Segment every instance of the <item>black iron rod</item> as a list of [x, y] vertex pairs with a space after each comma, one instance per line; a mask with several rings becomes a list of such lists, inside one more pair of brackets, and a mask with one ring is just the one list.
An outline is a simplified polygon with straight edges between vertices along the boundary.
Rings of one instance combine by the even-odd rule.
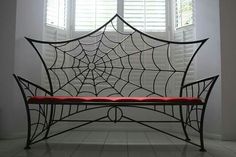
[[157, 131], [165, 134], [173, 137], [186, 142], [196, 146], [201, 147], [201, 145], [197, 144], [182, 138], [172, 134], [164, 131], [151, 126], [141, 122], [135, 120], [125, 116], [122, 116], [125, 118], [131, 121], [131, 122], [135, 122], [147, 127], [148, 127]]

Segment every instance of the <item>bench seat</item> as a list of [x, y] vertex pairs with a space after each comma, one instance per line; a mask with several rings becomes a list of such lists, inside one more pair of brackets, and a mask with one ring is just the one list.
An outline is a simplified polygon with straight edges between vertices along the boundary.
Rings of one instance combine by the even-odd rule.
[[88, 97], [78, 96], [33, 96], [28, 99], [28, 103], [31, 104], [67, 104], [86, 103], [95, 103], [97, 104], [98, 102], [103, 103], [120, 103], [124, 102], [125, 104], [128, 103], [142, 103], [147, 104], [151, 103], [151, 104], [155, 103], [160, 104], [174, 104], [178, 105], [182, 104], [185, 105], [189, 104], [190, 105], [194, 105], [198, 104], [199, 105], [203, 104], [203, 102], [200, 98], [194, 97], [96, 97], [92, 96]]

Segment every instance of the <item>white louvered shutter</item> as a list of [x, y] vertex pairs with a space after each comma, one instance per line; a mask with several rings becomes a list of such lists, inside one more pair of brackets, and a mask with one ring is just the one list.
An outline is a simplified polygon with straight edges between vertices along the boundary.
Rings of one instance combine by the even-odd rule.
[[[104, 24], [112, 17], [117, 13], [117, 0], [75, 0], [75, 31], [92, 31], [98, 28]], [[114, 22], [114, 25], [116, 25], [116, 22]]]
[[[189, 44], [191, 45], [186, 44], [182, 46], [179, 46], [179, 53], [177, 53], [172, 57], [177, 59], [175, 59], [178, 65], [178, 68], [182, 69], [183, 68], [187, 66], [188, 62], [192, 56], [193, 54], [194, 48], [194, 44]], [[195, 38], [194, 32], [194, 28], [191, 26], [187, 28], [183, 28], [176, 30], [174, 35], [175, 41], [183, 41], [181, 42], [189, 41], [193, 41]], [[190, 72], [193, 77], [194, 70], [194, 68], [192, 65], [189, 70], [189, 74]]]
[[[46, 26], [44, 32], [45, 30], [44, 36], [44, 40], [47, 41], [62, 41], [67, 39], [67, 32], [65, 30], [61, 30], [51, 27]], [[43, 45], [43, 54], [42, 54], [45, 61], [47, 65], [52, 65], [55, 61], [55, 50], [52, 46], [48, 45]], [[45, 72], [43, 72], [42, 79], [42, 85], [48, 89], [49, 89], [49, 84], [48, 79]], [[57, 57], [58, 57], [56, 61], [56, 66], [60, 66], [62, 64], [63, 60], [63, 54], [59, 52]], [[56, 77], [52, 77], [52, 82], [55, 86], [56, 84], [58, 85], [56, 82], [55, 84]], [[59, 73], [61, 72], [57, 71], [57, 74], [60, 75]], [[53, 87], [55, 88], [57, 87]]]
[[[62, 41], [68, 39], [68, 31], [66, 26], [67, 24], [67, 0], [47, 0], [45, 11], [45, 20], [44, 29], [43, 40], [46, 41]], [[43, 53], [42, 55], [47, 65], [52, 65], [55, 61], [55, 50], [52, 46], [45, 44], [42, 49]], [[47, 76], [44, 70], [45, 69], [43, 69], [41, 82], [43, 87], [49, 89], [49, 84]], [[61, 65], [63, 56], [62, 53], [60, 53], [56, 62], [56, 65]], [[59, 84], [57, 82], [56, 84], [56, 79], [57, 78], [52, 75], [52, 82], [54, 85], [54, 88], [58, 88], [56, 87], [55, 86]], [[60, 72], [57, 72], [58, 75], [60, 75]]]
[[[166, 4], [166, 0], [124, 0], [124, 18], [129, 24], [135, 28], [152, 36], [162, 39], [167, 39], [167, 30], [166, 28], [167, 24], [166, 16], [167, 18]], [[142, 82], [145, 82], [145, 88], [153, 90], [153, 84], [152, 82], [156, 80], [155, 85], [155, 92], [161, 95], [165, 95], [165, 87], [160, 85], [165, 85], [166, 81], [166, 76], [162, 75], [162, 72], [155, 80], [156, 74], [155, 72], [151, 72], [145, 71], [147, 72], [143, 73]], [[149, 50], [142, 53], [141, 64], [139, 59], [133, 60], [132, 63], [136, 67], [143, 68], [139, 65], [143, 64], [145, 68], [154, 69], [155, 66], [153, 62], [152, 55], [152, 50]], [[166, 46], [163, 46], [154, 50], [154, 54], [158, 54], [158, 60], [155, 56], [155, 63], [160, 67], [164, 69], [168, 66], [168, 62], [162, 62], [166, 57], [167, 49], [166, 51]], [[151, 48], [145, 44], [142, 40], [138, 34], [134, 38], [135, 44], [142, 49], [146, 49]], [[132, 41], [126, 43], [126, 49], [129, 51], [137, 51], [133, 45]], [[162, 43], [156, 41], [152, 40], [147, 37], [142, 37], [149, 43], [154, 46]], [[133, 31], [130, 27], [124, 24], [124, 31]], [[141, 74], [139, 70], [134, 78], [141, 79], [140, 74]], [[137, 93], [141, 95], [145, 93]]]
[[[165, 32], [166, 30], [166, 0], [124, 0], [124, 19], [130, 24], [136, 28], [142, 31], [149, 32]], [[129, 27], [125, 27], [124, 30], [129, 30]]]
[[[192, 44], [185, 44], [183, 45], [179, 45], [175, 46], [175, 49], [172, 54], [172, 60], [175, 65], [177, 69], [181, 70], [185, 70], [185, 69], [193, 54], [196, 49], [196, 45]], [[191, 41], [195, 40], [195, 33], [194, 28], [191, 24], [191, 26], [185, 27], [179, 29], [174, 32], [174, 40], [177, 41], [185, 42], [186, 41]], [[195, 76], [195, 72], [194, 59], [192, 63], [189, 68], [185, 82], [190, 82], [194, 80]], [[179, 89], [181, 81], [183, 75], [178, 75], [177, 77], [176, 75], [175, 89], [178, 94], [179, 90]]]
[[[194, 15], [194, 0], [175, 0], [175, 19], [174, 17], [175, 28], [173, 34], [173, 40], [176, 41], [184, 42], [189, 41], [194, 41], [195, 39]], [[190, 60], [198, 45], [194, 44], [186, 44], [182, 45], [175, 45], [173, 51], [171, 55], [172, 60], [177, 69], [181, 70], [185, 70], [186, 67]], [[195, 72], [194, 59], [193, 61], [189, 68], [186, 79], [185, 78], [185, 83], [193, 81], [195, 78]], [[181, 80], [183, 75], [179, 74], [176, 76], [176, 80], [174, 83], [174, 92], [178, 94], [179, 92]]]

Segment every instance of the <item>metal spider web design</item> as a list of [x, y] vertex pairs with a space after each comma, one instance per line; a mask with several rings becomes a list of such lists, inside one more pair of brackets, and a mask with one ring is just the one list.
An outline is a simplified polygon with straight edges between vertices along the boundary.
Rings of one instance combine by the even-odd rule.
[[[98, 29], [84, 36], [71, 40], [60, 42], [50, 42], [31, 40], [31, 43], [40, 56], [45, 68], [50, 88], [54, 95], [88, 96], [169, 96], [170, 89], [178, 82], [178, 87], [183, 83], [182, 78], [185, 78], [191, 62], [196, 53], [200, 48], [204, 41], [188, 42], [183, 43], [179, 42], [173, 42], [155, 38], [137, 30], [131, 26], [118, 15], [116, 15], [108, 21], [108, 22]], [[171, 57], [173, 53], [177, 53], [177, 50], [183, 50], [186, 45], [194, 47], [193, 54], [189, 59], [189, 65], [181, 66], [175, 62], [175, 58]], [[130, 27], [133, 30], [128, 32], [118, 30], [115, 25], [117, 20], [121, 20], [126, 25]], [[36, 44], [43, 45], [44, 56], [40, 54]]]

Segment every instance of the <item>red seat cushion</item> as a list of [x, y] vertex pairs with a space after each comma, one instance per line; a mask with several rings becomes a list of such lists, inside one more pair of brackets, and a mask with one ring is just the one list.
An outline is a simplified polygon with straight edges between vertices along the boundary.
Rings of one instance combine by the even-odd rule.
[[72, 96], [32, 96], [28, 101], [29, 104], [56, 104], [75, 103], [93, 103], [93, 104], [97, 102], [101, 103], [102, 102], [110, 102], [114, 103], [115, 102], [119, 103], [120, 102], [137, 103], [141, 102], [154, 103], [173, 104], [203, 104], [202, 100], [198, 98], [194, 97], [90, 97]]

